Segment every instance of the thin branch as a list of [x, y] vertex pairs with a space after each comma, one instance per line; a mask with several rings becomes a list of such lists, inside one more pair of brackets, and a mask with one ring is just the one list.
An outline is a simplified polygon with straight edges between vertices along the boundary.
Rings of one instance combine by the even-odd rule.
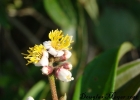
[[57, 26], [51, 22], [51, 21], [46, 19], [43, 15], [36, 10], [32, 8], [24, 8], [26, 9], [19, 10], [17, 13], [17, 15], [21, 16], [25, 16], [29, 15], [33, 17], [41, 24], [46, 27], [55, 29]]
[[23, 70], [24, 74], [27, 69], [25, 66], [25, 62], [22, 56], [21, 57], [21, 53], [16, 45], [12, 39], [10, 35], [10, 32], [9, 32], [5, 30], [4, 33], [5, 33], [4, 36], [7, 43], [10, 48], [10, 52], [11, 50], [15, 56], [16, 57], [18, 61], [21, 66], [20, 68], [22, 68], [22, 72]]
[[40, 42], [33, 34], [33, 33], [28, 30], [22, 23], [15, 18], [9, 17], [8, 16], [9, 21], [21, 31], [27, 38], [32, 44], [39, 44]]

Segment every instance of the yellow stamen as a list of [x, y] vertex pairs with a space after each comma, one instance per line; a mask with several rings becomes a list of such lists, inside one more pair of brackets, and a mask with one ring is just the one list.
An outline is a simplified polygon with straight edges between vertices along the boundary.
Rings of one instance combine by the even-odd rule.
[[72, 36], [67, 36], [69, 35], [64, 36], [61, 29], [60, 32], [58, 29], [49, 33], [49, 38], [51, 39], [51, 43], [52, 47], [56, 49], [57, 50], [62, 50], [71, 49], [69, 48], [70, 44], [74, 41], [72, 41]]
[[65, 77], [67, 78], [65, 79], [70, 80], [71, 78], [71, 76], [69, 75]]
[[39, 45], [35, 45], [34, 47], [30, 47], [29, 50], [26, 51], [30, 54], [28, 54], [20, 53], [26, 57], [23, 58], [27, 59], [27, 62], [29, 62], [25, 65], [27, 65], [31, 63], [38, 63], [42, 57], [43, 53], [43, 52], [45, 49], [45, 47], [41, 44]]

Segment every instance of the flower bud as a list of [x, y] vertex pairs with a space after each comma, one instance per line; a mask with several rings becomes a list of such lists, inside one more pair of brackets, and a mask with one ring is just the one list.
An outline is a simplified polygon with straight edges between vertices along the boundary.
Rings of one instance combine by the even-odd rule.
[[30, 96], [25, 100], [34, 100], [34, 98]]
[[57, 69], [55, 73], [56, 77], [57, 78], [62, 81], [64, 82], [68, 82], [75, 79], [72, 77], [72, 73], [66, 69], [65, 69], [62, 67], [61, 67]]
[[60, 61], [64, 61], [70, 58], [72, 54], [69, 50], [63, 50], [64, 54], [62, 56], [55, 58], [55, 61], [60, 62]]
[[66, 59], [69, 59], [71, 57], [72, 53], [68, 50], [64, 50], [64, 54]]
[[45, 66], [41, 69], [42, 73], [42, 74], [47, 75], [51, 74], [53, 71], [53, 67], [49, 66]]
[[59, 67], [63, 67], [64, 69], [71, 70], [72, 68], [72, 64], [71, 64], [67, 62], [64, 63], [63, 62], [60, 66], [59, 64]]

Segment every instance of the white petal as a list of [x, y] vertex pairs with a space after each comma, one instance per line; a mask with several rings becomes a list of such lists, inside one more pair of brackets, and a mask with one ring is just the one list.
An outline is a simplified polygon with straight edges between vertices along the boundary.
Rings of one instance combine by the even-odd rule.
[[47, 51], [45, 51], [44, 50], [43, 55], [40, 61], [38, 62], [43, 66], [48, 66], [48, 56], [49, 56]]
[[51, 55], [56, 56], [57, 55], [57, 51], [53, 48], [51, 47], [48, 51]]
[[34, 98], [30, 96], [25, 100], [34, 100]]
[[59, 51], [54, 49], [55, 48], [50, 48], [48, 51], [49, 53], [55, 57], [59, 57], [63, 55], [64, 53], [64, 51], [60, 50]]
[[48, 48], [48, 52], [55, 57], [59, 57], [63, 55], [64, 53], [64, 51], [60, 50], [59, 51], [54, 49], [51, 45], [51, 41], [46, 41], [42, 43], [44, 44], [42, 45], [44, 45], [47, 50]]
[[42, 45], [44, 45], [46, 49], [50, 49], [52, 46], [51, 45], [51, 41], [46, 41], [42, 43], [44, 44]]
[[61, 51], [57, 51], [57, 55], [54, 57], [61, 57], [64, 53], [64, 51], [60, 50]]
[[51, 74], [53, 72], [54, 68], [51, 66], [46, 66], [41, 69], [42, 73], [42, 74], [47, 75]]
[[72, 54], [69, 50], [65, 50], [64, 53], [65, 51], [65, 55], [66, 59], [69, 59], [70, 58]]
[[48, 74], [48, 68], [47, 67], [43, 67], [41, 70], [43, 74], [49, 75]]
[[47, 51], [43, 51], [43, 55], [41, 59], [38, 63], [34, 63], [35, 66], [48, 66], [48, 58], [49, 56]]
[[68, 82], [75, 79], [72, 77], [70, 76], [72, 76], [71, 72], [65, 69], [61, 68], [59, 72], [58, 71], [58, 76], [57, 76], [59, 80], [66, 82]]
[[49, 55], [47, 51], [43, 51], [43, 56], [49, 58]]

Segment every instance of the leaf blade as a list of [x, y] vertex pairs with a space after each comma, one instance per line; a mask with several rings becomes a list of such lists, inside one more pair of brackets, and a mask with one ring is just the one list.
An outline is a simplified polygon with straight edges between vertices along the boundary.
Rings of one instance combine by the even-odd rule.
[[32, 96], [32, 97], [36, 98], [36, 97], [39, 93], [40, 92], [42, 91], [46, 84], [45, 81], [41, 81], [43, 80], [40, 81], [33, 86], [24, 97], [23, 100], [26, 100], [28, 96]]
[[133, 61], [129, 63], [123, 65], [118, 68], [116, 80], [115, 90], [116, 90], [122, 86], [130, 80], [135, 77], [139, 74], [140, 74], [140, 70], [137, 69], [140, 69], [140, 59]]
[[[126, 42], [120, 46], [120, 47], [109, 50], [100, 55], [93, 60], [86, 66], [84, 74], [83, 73], [82, 88], [81, 94], [82, 93], [86, 92], [87, 95], [94, 96], [98, 94], [100, 95], [104, 95], [105, 96], [107, 93], [114, 92], [115, 83], [116, 71], [117, 66], [118, 68], [118, 63], [121, 57], [127, 52], [133, 48], [133, 47], [130, 43]], [[110, 100], [112, 98], [108, 99]], [[106, 98], [102, 98], [104, 99]]]

